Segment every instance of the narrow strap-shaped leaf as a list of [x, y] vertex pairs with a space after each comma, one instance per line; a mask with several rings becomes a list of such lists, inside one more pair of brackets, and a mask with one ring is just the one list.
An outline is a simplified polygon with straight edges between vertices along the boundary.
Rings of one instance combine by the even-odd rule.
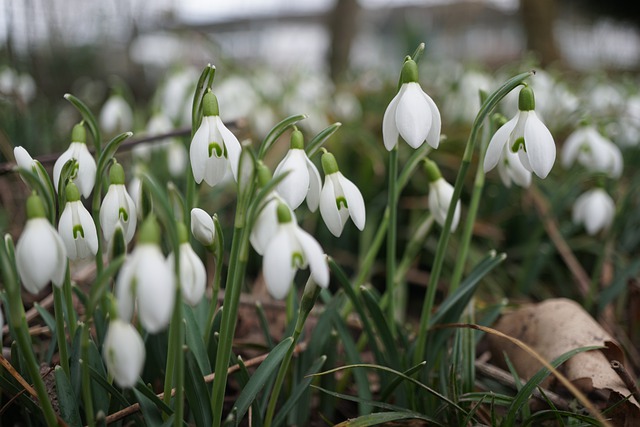
[[[149, 396], [137, 389], [133, 389], [133, 392], [139, 404], [141, 413], [142, 413], [145, 423], [150, 426], [153, 425], [159, 426], [163, 425], [162, 413], [151, 399], [149, 399]], [[171, 420], [174, 419], [170, 416]]]
[[[365, 415], [359, 417], [354, 419], [351, 419], [335, 425], [335, 427], [364, 427], [378, 425], [386, 423], [390, 423], [394, 421], [414, 419], [420, 419], [425, 421], [429, 421], [428, 418], [420, 414], [410, 412], [406, 412], [383, 412]], [[441, 425], [440, 423], [435, 425]]]
[[118, 404], [122, 407], [127, 407], [131, 405], [131, 404], [123, 394], [115, 387], [100, 373], [90, 366], [89, 372], [91, 378], [94, 382], [105, 390], [113, 399], [117, 400]]
[[[139, 380], [135, 387], [134, 392], [136, 391], [142, 394], [148, 399], [159, 409], [169, 415], [172, 415], [174, 412], [172, 408], [170, 407], [160, 398], [145, 384]], [[136, 397], [139, 395], [136, 393]], [[139, 403], [141, 401], [138, 399]]]
[[185, 361], [186, 359], [185, 393], [192, 415], [197, 426], [210, 426], [212, 423], [212, 418], [210, 400], [210, 393], [207, 384], [204, 382], [203, 373], [197, 360], [193, 352], [187, 351]]
[[204, 342], [202, 338], [202, 333], [193, 313], [193, 309], [189, 306], [183, 305], [183, 313], [186, 324], [186, 343], [198, 365], [200, 370], [203, 375], [207, 375], [212, 372]]
[[273, 349], [274, 343], [269, 330], [269, 323], [266, 316], [264, 309], [260, 301], [256, 301], [255, 305], [256, 313], [258, 317], [263, 334], [265, 338], [266, 343], [269, 350]]
[[134, 134], [131, 132], [126, 132], [116, 136], [106, 144], [98, 159], [97, 166], [97, 170], [96, 174], [101, 177], [104, 173], [108, 164], [115, 155], [119, 147], [125, 140]]
[[[380, 401], [386, 401], [396, 387], [403, 381], [403, 377], [396, 377], [384, 388], [380, 394]], [[420, 363], [403, 372], [404, 375], [408, 377], [419, 371], [426, 365], [426, 360]]]
[[[370, 290], [363, 286], [361, 288], [361, 294], [378, 333], [377, 335], [382, 342], [389, 357], [387, 358], [390, 366], [396, 369], [402, 369], [401, 364], [402, 360], [398, 352], [396, 343], [393, 337], [386, 318], [381, 309], [379, 301], [377, 301]], [[374, 340], [372, 335], [370, 340]]]
[[330, 137], [343, 125], [339, 121], [330, 125], [324, 129], [311, 139], [305, 148], [308, 157], [310, 158], [319, 150], [329, 137]]
[[70, 427], [82, 426], [78, 405], [78, 401], [74, 393], [69, 380], [61, 366], [57, 366], [54, 371], [58, 403], [61, 417]]
[[93, 138], [94, 143], [97, 153], [100, 154], [102, 149], [101, 145], [101, 141], [100, 130], [95, 117], [88, 107], [81, 100], [72, 95], [68, 93], [64, 95], [64, 98], [72, 104], [79, 112], [86, 123]]
[[272, 424], [275, 427], [284, 423], [288, 414], [294, 407], [304, 392], [310, 385], [313, 379], [312, 375], [316, 373], [321, 369], [327, 358], [326, 356], [321, 356], [310, 366], [301, 382], [295, 386], [291, 393], [289, 398], [279, 410]]
[[299, 121], [307, 118], [307, 115], [301, 114], [297, 115], [293, 115], [286, 118], [281, 121], [273, 127], [264, 139], [261, 144], [258, 153], [258, 159], [262, 160], [271, 146], [289, 127], [294, 125]]
[[237, 411], [237, 415], [236, 420], [241, 420], [269, 377], [278, 368], [280, 363], [286, 354], [293, 341], [293, 337], [288, 337], [280, 343], [271, 351], [267, 357], [257, 369], [236, 400], [234, 407]]

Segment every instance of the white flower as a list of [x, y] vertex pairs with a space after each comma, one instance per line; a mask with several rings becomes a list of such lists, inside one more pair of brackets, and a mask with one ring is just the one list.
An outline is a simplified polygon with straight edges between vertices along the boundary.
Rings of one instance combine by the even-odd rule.
[[211, 246], [215, 241], [215, 227], [212, 216], [202, 209], [198, 208], [193, 208], [191, 211], [191, 232], [196, 239], [205, 246]]
[[156, 333], [163, 329], [169, 324], [173, 309], [175, 297], [174, 271], [165, 259], [158, 245], [154, 243], [140, 242], [126, 260], [117, 279], [115, 292], [118, 303], [119, 316], [128, 321], [133, 317], [134, 303], [137, 299], [138, 313], [143, 327], [150, 333]]
[[27, 170], [33, 172], [38, 175], [41, 182], [47, 186], [51, 185], [50, 179], [41, 166], [38, 165], [39, 162], [33, 159], [26, 149], [21, 146], [14, 147], [14, 156], [17, 164], [19, 168]]
[[403, 82], [399, 91], [389, 104], [383, 116], [383, 139], [385, 147], [390, 151], [397, 145], [398, 134], [413, 148], [419, 148], [425, 141], [434, 148], [438, 147], [440, 138], [441, 118], [439, 111], [435, 103], [420, 87], [417, 76], [417, 64], [412, 60], [406, 60], [403, 66], [401, 78]]
[[309, 266], [311, 271], [311, 276], [318, 285], [324, 288], [328, 287], [329, 281], [329, 268], [323, 250], [315, 239], [291, 220], [288, 207], [281, 204], [278, 208], [278, 217], [280, 222], [277, 232], [266, 247], [263, 259], [263, 270], [267, 289], [274, 298], [281, 299], [285, 297], [289, 291], [297, 270]]
[[239, 160], [241, 151], [241, 147], [239, 141], [225, 126], [219, 116], [217, 101], [212, 93], [208, 92], [203, 99], [204, 116], [200, 126], [194, 135], [190, 148], [190, 158], [193, 175], [196, 182], [200, 184], [203, 180], [212, 187], [221, 182], [230, 167], [234, 178], [237, 182]]
[[[279, 224], [277, 216], [277, 209], [280, 204], [284, 204], [288, 206], [282, 197], [274, 190], [270, 195], [266, 197], [266, 201], [261, 209], [259, 214], [256, 219], [251, 231], [250, 238], [250, 242], [255, 251], [260, 255], [264, 255], [267, 246], [277, 231]], [[289, 207], [292, 217], [295, 222], [295, 215]]]
[[136, 210], [137, 218], [142, 219], [143, 212], [142, 189], [142, 181], [136, 175], [129, 183], [127, 188], [129, 194], [134, 202]]
[[301, 132], [296, 129], [292, 132], [290, 149], [274, 171], [274, 178], [286, 173], [286, 177], [277, 185], [277, 190], [280, 195], [287, 203], [292, 210], [297, 209], [306, 197], [308, 206], [311, 211], [315, 211], [318, 207], [321, 187], [321, 180], [320, 175], [316, 167], [307, 156], [304, 149], [303, 137]]
[[[180, 287], [182, 296], [185, 301], [192, 306], [197, 305], [203, 297], [206, 286], [206, 272], [205, 267], [202, 261], [194, 251], [189, 242], [184, 242], [180, 244]], [[168, 266], [173, 266], [174, 262], [174, 255], [172, 252], [167, 259]]]
[[119, 319], [113, 319], [110, 323], [104, 340], [103, 349], [103, 356], [109, 373], [113, 376], [116, 383], [123, 388], [130, 388], [134, 387], [143, 369], [146, 354], [144, 343], [137, 330], [129, 323]]
[[87, 210], [79, 199], [78, 200], [68, 201], [61, 215], [58, 225], [58, 232], [64, 243], [69, 259], [72, 260], [82, 259], [95, 255], [98, 249], [98, 238], [96, 229], [91, 215]]
[[361, 193], [358, 188], [339, 171], [334, 156], [330, 153], [325, 153], [322, 158], [322, 162], [325, 175], [325, 180], [320, 197], [320, 210], [322, 218], [332, 234], [338, 238], [341, 234], [348, 218], [351, 217], [354, 223], [359, 230], [363, 230], [365, 225], [366, 215], [364, 201]]
[[615, 204], [609, 195], [602, 188], [595, 188], [584, 193], [577, 199], [573, 207], [572, 217], [574, 224], [583, 224], [589, 235], [595, 235], [598, 231], [608, 229], [613, 221], [615, 213]]
[[100, 207], [100, 224], [106, 241], [111, 241], [118, 223], [122, 228], [127, 245], [134, 237], [137, 223], [137, 211], [135, 203], [129, 194], [124, 184], [115, 184], [111, 183]]
[[503, 155], [505, 146], [510, 150], [518, 153], [518, 157], [524, 168], [534, 173], [541, 178], [545, 178], [550, 171], [555, 161], [556, 153], [555, 143], [550, 132], [540, 120], [533, 109], [534, 105], [533, 94], [530, 88], [526, 87], [520, 91], [519, 111], [516, 116], [501, 127], [491, 138], [484, 161], [484, 171], [486, 172], [494, 168], [499, 162]]
[[130, 131], [133, 125], [133, 111], [129, 105], [121, 95], [112, 95], [106, 101], [100, 113], [99, 119], [102, 130], [109, 134], [113, 134], [121, 132]]
[[503, 149], [503, 153], [498, 164], [498, 172], [501, 179], [506, 187], [510, 188], [512, 182], [521, 187], [528, 188], [531, 182], [531, 172], [524, 167], [517, 154], [511, 151], [505, 143]]
[[46, 285], [50, 281], [59, 288], [63, 284], [67, 262], [65, 246], [57, 232], [44, 216], [44, 208], [38, 195], [31, 195], [27, 202], [27, 211], [28, 219], [16, 247], [16, 262], [19, 275], [26, 290], [33, 294], [39, 293]]
[[53, 170], [53, 178], [56, 191], [61, 191], [58, 187], [61, 173], [63, 166], [69, 160], [74, 158], [77, 162], [77, 169], [74, 181], [80, 190], [81, 194], [86, 198], [90, 195], [95, 182], [97, 166], [95, 161], [88, 149], [86, 143], [86, 134], [82, 125], [76, 125], [72, 133], [72, 141], [68, 149], [56, 160]]
[[[429, 196], [428, 200], [429, 208], [435, 220], [442, 226], [443, 226], [446, 220], [447, 214], [452, 198], [454, 190], [453, 186], [441, 177], [438, 179], [429, 183]], [[456, 231], [460, 216], [460, 201], [458, 200], [455, 210], [451, 227], [451, 232]]]
[[619, 148], [612, 142], [600, 134], [594, 126], [585, 126], [575, 130], [566, 140], [562, 150], [562, 163], [565, 168], [569, 167], [575, 162], [577, 162], [592, 172], [603, 172], [614, 178], [618, 178], [621, 176], [623, 167], [623, 159]]

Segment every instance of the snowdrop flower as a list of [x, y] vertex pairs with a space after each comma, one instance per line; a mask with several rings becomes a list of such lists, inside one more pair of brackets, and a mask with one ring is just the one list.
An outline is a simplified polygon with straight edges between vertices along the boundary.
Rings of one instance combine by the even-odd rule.
[[600, 134], [593, 125], [588, 125], [576, 129], [566, 140], [562, 150], [562, 163], [565, 168], [569, 167], [575, 162], [577, 162], [592, 172], [603, 172], [614, 178], [618, 178], [622, 175], [623, 163], [622, 155], [619, 148], [612, 142]]
[[330, 152], [325, 152], [322, 157], [322, 164], [325, 175], [325, 179], [320, 198], [320, 210], [322, 218], [329, 229], [334, 236], [339, 237], [347, 220], [350, 216], [354, 223], [359, 230], [363, 230], [365, 225], [366, 215], [364, 201], [361, 193], [358, 188], [339, 171], [335, 158]]
[[274, 171], [274, 177], [287, 173], [286, 177], [278, 184], [277, 190], [280, 195], [287, 203], [291, 209], [297, 209], [306, 197], [309, 209], [313, 212], [318, 209], [321, 185], [321, 180], [320, 175], [316, 167], [307, 156], [304, 149], [304, 140], [302, 134], [295, 126], [291, 136], [290, 145], [290, 149]]
[[71, 260], [83, 259], [96, 254], [98, 249], [98, 238], [96, 228], [92, 217], [80, 200], [80, 194], [76, 185], [71, 181], [66, 188], [66, 193], [67, 201], [58, 224], [58, 232], [64, 243], [67, 253], [68, 258]]
[[541, 178], [545, 178], [550, 171], [555, 161], [556, 151], [555, 145], [552, 135], [534, 112], [535, 104], [533, 91], [528, 86], [520, 90], [519, 101], [519, 111], [516, 116], [500, 128], [491, 138], [484, 161], [484, 171], [486, 172], [494, 168], [504, 155], [505, 145], [512, 153], [517, 153], [520, 161], [525, 169], [534, 173]]
[[[188, 233], [185, 225], [179, 222], [178, 227], [181, 242], [179, 247], [180, 287], [182, 297], [186, 302], [192, 306], [197, 305], [201, 300], [204, 294], [206, 285], [206, 272], [205, 267], [202, 261], [194, 251], [188, 240]], [[167, 260], [168, 266], [173, 266], [175, 261], [175, 254], [171, 253]]]
[[440, 138], [441, 122], [440, 112], [434, 102], [421, 88], [418, 82], [418, 68], [416, 63], [408, 56], [404, 63], [401, 73], [401, 86], [399, 91], [389, 104], [383, 116], [383, 141], [387, 150], [391, 151], [397, 144], [398, 136], [402, 137], [412, 148], [419, 148], [425, 141], [434, 148], [438, 147]]
[[159, 247], [160, 229], [154, 217], [150, 216], [142, 223], [137, 245], [125, 262], [116, 281], [115, 293], [117, 298], [119, 315], [125, 320], [130, 320], [133, 315], [135, 301], [137, 300], [138, 314], [142, 325], [149, 333], [155, 333], [165, 328], [169, 323], [173, 309], [175, 297], [175, 286], [173, 269], [166, 261]]
[[327, 288], [329, 283], [329, 269], [324, 253], [320, 245], [312, 236], [302, 229], [293, 221], [289, 207], [284, 204], [280, 204], [277, 209], [277, 215], [279, 223], [277, 231], [265, 249], [263, 260], [263, 271], [268, 291], [275, 299], [283, 299], [289, 291], [297, 270], [309, 266], [311, 271], [311, 276], [316, 283], [323, 288]]
[[202, 244], [206, 247], [213, 245], [215, 241], [215, 227], [213, 219], [207, 212], [199, 208], [193, 208], [191, 211], [191, 231], [194, 237]]
[[[430, 211], [436, 221], [440, 226], [444, 226], [449, 208], [452, 200], [454, 190], [453, 186], [444, 180], [437, 166], [432, 160], [425, 159], [425, 169], [429, 183], [429, 195], [428, 202]], [[454, 213], [450, 231], [453, 233], [456, 229], [459, 222], [460, 214], [460, 201], [458, 200]]]
[[133, 239], [137, 223], [137, 211], [135, 203], [124, 185], [125, 181], [124, 170], [122, 166], [116, 162], [111, 166], [109, 175], [110, 179], [110, 185], [100, 208], [100, 222], [105, 240], [110, 243], [118, 225], [122, 228], [124, 237], [127, 244]]
[[214, 186], [223, 180], [228, 169], [230, 168], [234, 178], [237, 182], [239, 160], [241, 151], [241, 147], [237, 138], [228, 130], [220, 119], [217, 99], [212, 92], [207, 92], [204, 96], [202, 103], [203, 107], [203, 118], [200, 126], [194, 135], [190, 148], [190, 157], [192, 170], [195, 181], [199, 184], [204, 180], [210, 186]]
[[113, 319], [110, 323], [105, 338], [103, 346], [103, 355], [108, 371], [113, 377], [117, 385], [123, 388], [133, 388], [135, 385], [143, 369], [146, 354], [144, 343], [135, 327], [129, 323], [119, 319]]
[[23, 169], [30, 171], [34, 173], [39, 177], [40, 181], [48, 187], [53, 191], [49, 177], [39, 161], [35, 160], [31, 156], [25, 148], [21, 146], [14, 147], [14, 155], [18, 168]]
[[503, 149], [503, 153], [498, 164], [498, 173], [505, 187], [510, 188], [512, 182], [521, 187], [528, 188], [531, 182], [531, 172], [525, 168], [519, 158], [517, 153], [512, 152], [505, 143]]
[[56, 160], [53, 170], [54, 185], [57, 192], [61, 191], [58, 187], [61, 173], [63, 167], [68, 160], [73, 159], [77, 160], [77, 169], [75, 173], [74, 181], [78, 187], [83, 197], [87, 198], [91, 193], [95, 182], [97, 166], [95, 161], [88, 149], [86, 143], [86, 132], [82, 123], [74, 126], [72, 133], [72, 141], [68, 149]]
[[37, 294], [44, 288], [49, 281], [59, 287], [63, 284], [67, 264], [66, 251], [63, 241], [54, 228], [45, 217], [44, 206], [39, 196], [34, 193], [27, 199], [27, 222], [16, 246], [16, 262], [19, 275], [26, 290], [32, 294]]
[[121, 132], [130, 131], [133, 125], [133, 111], [129, 105], [122, 96], [118, 94], [114, 94], [107, 99], [100, 113], [99, 119], [101, 128], [104, 131], [108, 134], [113, 134]]
[[613, 222], [615, 211], [615, 204], [609, 195], [602, 188], [596, 188], [586, 192], [578, 197], [573, 207], [572, 217], [574, 224], [583, 224], [589, 235], [595, 235], [598, 231], [608, 229]]

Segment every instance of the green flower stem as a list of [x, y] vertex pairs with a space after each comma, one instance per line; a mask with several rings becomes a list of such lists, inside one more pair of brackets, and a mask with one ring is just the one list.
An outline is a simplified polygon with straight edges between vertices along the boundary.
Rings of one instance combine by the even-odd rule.
[[[56, 338], [57, 338], [60, 355], [60, 364], [66, 376], [70, 378], [69, 358], [67, 344], [64, 321], [63, 298], [63, 290], [53, 285], [54, 307], [56, 326]], [[70, 336], [74, 336], [72, 333]]]
[[264, 427], [271, 427], [272, 422], [280, 392], [290, 365], [291, 360], [298, 340], [303, 330], [305, 322], [321, 291], [321, 289], [310, 277], [301, 302], [294, 332], [292, 336], [293, 340], [280, 366], [271, 394], [268, 404], [266, 414], [264, 420]]
[[359, 293], [360, 286], [364, 284], [367, 279], [376, 260], [377, 256], [386, 236], [389, 222], [389, 209], [386, 208], [373, 240], [370, 244], [366, 253], [360, 266], [358, 275], [353, 283], [353, 288]]
[[461, 238], [457, 256], [457, 260], [454, 269], [449, 287], [449, 292], [452, 293], [458, 288], [462, 278], [473, 233], [473, 229], [477, 215], [480, 199], [484, 188], [485, 176], [483, 165], [489, 136], [491, 133], [491, 126], [484, 126], [483, 139], [481, 146], [478, 163], [480, 165], [476, 171], [473, 190], [464, 227]]
[[90, 376], [89, 363], [89, 351], [90, 343], [89, 330], [90, 328], [89, 323], [82, 323], [81, 340], [81, 367], [82, 389], [82, 394], [84, 403], [86, 422], [89, 427], [92, 427], [96, 425], [94, 415], [93, 401]]
[[486, 118], [501, 99], [518, 86], [527, 78], [531, 76], [534, 72], [527, 72], [517, 75], [509, 80], [493, 93], [489, 97], [483, 104], [473, 124], [465, 149], [462, 161], [455, 183], [451, 203], [447, 215], [438, 243], [422, 311], [414, 356], [414, 364], [420, 363], [423, 361], [427, 337], [427, 330], [430, 323], [432, 310], [448, 243], [455, 209], [460, 197], [465, 177], [470, 165], [475, 147], [478, 133]]
[[224, 264], [224, 240], [222, 228], [218, 220], [217, 216], [214, 216], [214, 222], [216, 243], [215, 256], [215, 269], [212, 290], [212, 295], [207, 318], [207, 322], [204, 334], [204, 341], [208, 349], [213, 321], [218, 303], [218, 298], [222, 277], [222, 272]]
[[76, 313], [74, 308], [72, 294], [71, 285], [70, 270], [67, 262], [67, 266], [65, 274], [65, 281], [64, 279], [62, 290], [64, 297], [67, 310], [67, 319], [69, 331], [69, 336], [74, 338], [75, 334], [77, 325], [77, 320]]
[[13, 326], [16, 336], [17, 344], [20, 351], [25, 360], [26, 366], [37, 394], [46, 423], [49, 427], [58, 426], [58, 420], [48, 395], [46, 387], [40, 373], [40, 368], [34, 353], [31, 338], [28, 332], [28, 327], [21, 295], [21, 291], [17, 277], [17, 270], [15, 264], [15, 259], [11, 259], [8, 252], [14, 253], [13, 247], [9, 251], [5, 244], [13, 246], [13, 243], [10, 238], [5, 240], [4, 244], [0, 244], [0, 264], [5, 288], [9, 304], [8, 311], [9, 322]]
[[386, 289], [388, 297], [387, 309], [390, 328], [393, 334], [395, 330], [396, 308], [395, 300], [397, 292], [395, 279], [397, 244], [397, 212], [398, 192], [397, 179], [398, 157], [397, 144], [390, 152], [389, 158], [388, 179], [388, 202], [387, 207], [389, 214], [389, 220], [387, 230], [387, 250], [386, 257], [387, 279]]

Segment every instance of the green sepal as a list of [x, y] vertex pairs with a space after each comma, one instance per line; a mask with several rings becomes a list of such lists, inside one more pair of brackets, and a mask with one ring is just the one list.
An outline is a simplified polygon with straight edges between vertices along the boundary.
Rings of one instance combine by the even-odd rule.
[[520, 111], [530, 111], [535, 110], [535, 99], [533, 90], [530, 86], [526, 86], [520, 91], [519, 96], [518, 107]]

